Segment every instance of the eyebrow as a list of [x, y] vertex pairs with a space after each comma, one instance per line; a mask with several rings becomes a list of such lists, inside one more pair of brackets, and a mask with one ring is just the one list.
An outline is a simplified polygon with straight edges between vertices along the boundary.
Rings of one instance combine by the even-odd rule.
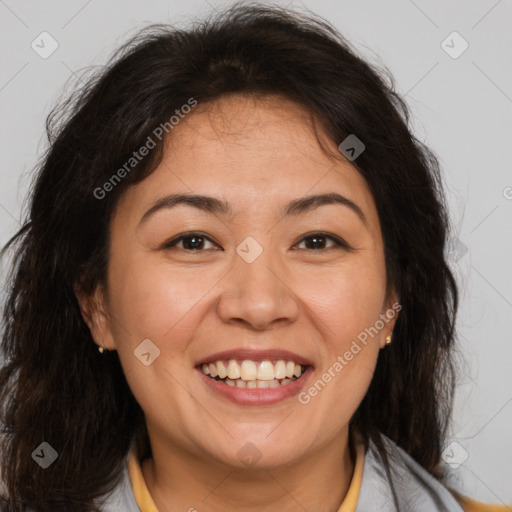
[[[219, 199], [211, 196], [192, 194], [171, 194], [158, 199], [144, 214], [139, 222], [139, 226], [144, 223], [154, 214], [158, 211], [165, 209], [171, 209], [179, 205], [187, 205], [208, 213], [223, 215], [232, 215], [232, 210], [228, 202]], [[368, 227], [368, 222], [361, 208], [354, 202], [338, 193], [328, 193], [326, 194], [312, 195], [296, 199], [287, 204], [284, 208], [283, 213], [284, 216], [291, 216], [300, 215], [325, 205], [338, 204], [348, 207], [355, 212], [362, 222]]]

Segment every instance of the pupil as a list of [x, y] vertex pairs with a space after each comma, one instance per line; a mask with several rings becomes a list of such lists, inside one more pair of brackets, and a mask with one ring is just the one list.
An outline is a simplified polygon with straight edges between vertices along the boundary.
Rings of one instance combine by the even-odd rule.
[[[189, 237], [184, 240], [186, 240], [190, 241], [185, 244], [192, 247], [187, 247], [187, 248], [196, 249], [201, 246], [202, 241], [202, 237], [195, 236], [193, 237]], [[196, 243], [190, 243], [191, 240], [196, 240], [200, 241]]]
[[314, 247], [321, 247], [324, 245], [320, 242], [317, 242], [325, 237], [312, 236], [314, 237], [310, 237], [310, 245], [312, 245]]

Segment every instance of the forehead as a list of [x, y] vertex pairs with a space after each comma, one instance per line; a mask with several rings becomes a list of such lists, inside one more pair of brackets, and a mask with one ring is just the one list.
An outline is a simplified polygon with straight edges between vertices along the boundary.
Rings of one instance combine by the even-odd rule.
[[358, 203], [371, 223], [378, 225], [373, 199], [364, 179], [357, 169], [340, 154], [335, 160], [324, 148], [335, 154], [339, 153], [336, 144], [328, 138], [306, 109], [286, 99], [271, 96], [260, 98], [245, 96], [232, 96], [222, 98], [208, 104], [198, 106], [174, 127], [166, 143], [162, 160], [152, 174], [126, 191], [120, 202], [120, 209], [129, 208], [134, 221], [144, 213], [142, 209], [163, 195], [174, 192], [205, 194], [218, 197], [229, 202], [235, 215], [250, 210], [255, 212], [271, 208], [273, 203], [282, 204], [306, 195], [330, 192], [338, 192]]
[[[285, 173], [299, 166], [292, 164], [298, 159], [313, 168], [327, 165], [332, 166], [333, 162], [320, 148], [313, 124], [314, 119], [309, 112], [299, 105], [289, 100], [274, 96], [256, 97], [240, 95], [235, 95], [221, 98], [211, 103], [201, 106], [183, 120], [169, 139], [166, 154], [169, 158], [169, 164], [176, 157], [192, 157], [196, 163], [207, 161], [219, 171], [231, 165], [226, 171], [235, 179], [238, 174], [243, 173], [247, 175], [271, 178], [276, 176], [272, 171], [278, 165]], [[199, 174], [205, 165], [195, 169]], [[327, 138], [320, 132], [320, 136], [328, 143]], [[260, 172], [267, 166], [267, 173]]]

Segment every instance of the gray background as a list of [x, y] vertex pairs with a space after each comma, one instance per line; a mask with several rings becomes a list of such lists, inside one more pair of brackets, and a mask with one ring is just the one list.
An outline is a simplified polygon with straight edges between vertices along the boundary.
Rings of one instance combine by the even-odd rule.
[[[386, 1], [317, 0], [313, 2], [277, 2], [298, 7], [305, 6], [330, 21], [374, 64], [387, 66], [395, 76], [398, 90], [404, 95], [414, 114], [413, 128], [417, 136], [434, 149], [443, 168], [454, 228], [451, 261], [461, 289], [461, 307], [458, 324], [462, 362], [450, 438], [444, 459], [451, 464], [451, 483], [465, 494], [487, 502], [512, 504], [512, 346], [511, 339], [512, 317], [512, 175], [510, 171], [512, 130], [512, 0]], [[151, 22], [172, 22], [184, 26], [190, 16], [201, 15], [224, 4], [210, 0], [156, 0], [144, 2], [112, 0], [34, 1], [0, 0], [1, 73], [0, 78], [1, 137], [0, 242], [2, 246], [19, 226], [30, 181], [30, 173], [45, 147], [44, 124], [46, 115], [67, 86], [71, 88], [78, 79], [76, 73], [87, 66], [103, 64], [112, 50], [137, 29]], [[30, 46], [44, 30], [51, 34], [59, 46], [51, 56], [44, 60]], [[455, 30], [470, 44], [467, 50], [454, 59], [440, 45]], [[463, 42], [452, 37], [447, 40], [451, 53], [461, 51]]]

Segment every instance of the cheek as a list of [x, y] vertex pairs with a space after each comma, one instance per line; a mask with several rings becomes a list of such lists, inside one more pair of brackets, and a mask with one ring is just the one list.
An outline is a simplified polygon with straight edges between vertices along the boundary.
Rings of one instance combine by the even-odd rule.
[[[220, 278], [210, 272], [182, 271], [164, 263], [153, 261], [149, 258], [118, 261], [113, 256], [109, 283], [111, 287], [110, 302], [114, 320], [112, 326], [121, 363], [130, 388], [147, 416], [158, 422], [160, 426], [171, 430], [179, 430], [180, 420], [172, 411], [191, 411], [192, 415], [202, 416], [180, 383], [185, 382], [184, 355], [192, 333], [200, 320], [202, 299], [206, 299], [208, 292]], [[134, 356], [134, 352], [144, 339], [150, 339], [161, 351], [151, 364], [146, 366]]]
[[308, 279], [297, 283], [297, 287], [302, 287], [302, 294], [307, 304], [325, 327], [327, 338], [340, 350], [348, 343], [367, 328], [375, 324], [381, 312], [385, 294], [385, 274], [382, 266], [379, 261], [360, 261], [356, 263], [354, 259], [354, 264], [349, 264], [327, 271], [323, 270], [309, 275]]
[[318, 327], [323, 332], [322, 349], [322, 367], [318, 369], [311, 393], [321, 395], [314, 406], [324, 410], [328, 417], [328, 410], [340, 412], [333, 421], [332, 428], [337, 428], [351, 417], [366, 393], [372, 378], [379, 352], [379, 337], [368, 334], [379, 319], [385, 294], [385, 274], [383, 265], [378, 258], [354, 259], [351, 263], [337, 268], [325, 274], [310, 275], [307, 281], [303, 281], [303, 296], [307, 297], [306, 302], [313, 313]]
[[111, 310], [115, 318], [122, 326], [119, 335], [125, 338], [128, 331], [133, 343], [138, 343], [146, 338], [164, 341], [168, 335], [177, 342], [181, 338], [177, 334], [187, 322], [190, 314], [220, 278], [216, 274], [198, 269], [180, 269], [161, 262], [152, 262], [150, 258], [126, 261], [116, 267], [112, 266], [110, 281], [111, 291]]

